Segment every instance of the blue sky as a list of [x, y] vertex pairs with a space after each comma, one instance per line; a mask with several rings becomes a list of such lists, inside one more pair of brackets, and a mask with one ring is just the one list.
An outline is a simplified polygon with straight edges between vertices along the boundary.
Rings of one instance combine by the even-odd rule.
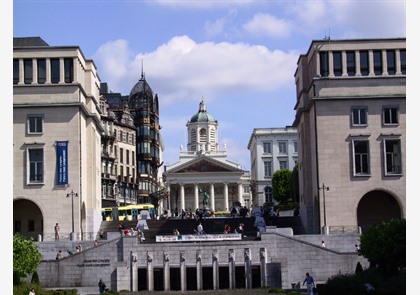
[[351, 1], [334, 1], [324, 0], [302, 1], [227, 0], [223, 1], [171, 1], [159, 0], [137, 1], [93, 0], [81, 1], [13, 0], [13, 37], [41, 36], [50, 46], [79, 45], [86, 58], [94, 59], [102, 82], [106, 82], [112, 91], [127, 95], [141, 75], [142, 63], [146, 79], [160, 100], [160, 116], [164, 146], [163, 161], [167, 164], [177, 162], [181, 145], [186, 146], [187, 138], [186, 123], [198, 110], [199, 103], [203, 95], [209, 113], [219, 122], [219, 137], [220, 147], [227, 146], [229, 159], [243, 165], [244, 169], [250, 170], [250, 154], [247, 145], [254, 128], [281, 127], [292, 124], [295, 116], [294, 108], [296, 100], [294, 74], [299, 55], [306, 53], [312, 40], [329, 36], [333, 39], [360, 38], [406, 37], [406, 2], [398, 0], [386, 1], [355, 0]]

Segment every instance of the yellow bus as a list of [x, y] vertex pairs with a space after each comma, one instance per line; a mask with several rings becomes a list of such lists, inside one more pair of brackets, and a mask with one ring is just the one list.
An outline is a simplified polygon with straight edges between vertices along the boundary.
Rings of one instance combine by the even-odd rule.
[[112, 212], [113, 209], [118, 211], [118, 220], [121, 221], [127, 220], [150, 219], [154, 219], [155, 215], [155, 209], [154, 205], [149, 203], [143, 204], [133, 204], [124, 206], [114, 207], [110, 207], [102, 208], [102, 217], [104, 221], [109, 221], [114, 220], [115, 216]]

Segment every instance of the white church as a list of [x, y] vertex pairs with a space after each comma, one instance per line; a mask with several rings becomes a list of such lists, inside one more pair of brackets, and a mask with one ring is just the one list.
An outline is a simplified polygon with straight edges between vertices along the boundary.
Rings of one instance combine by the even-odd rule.
[[179, 159], [176, 163], [169, 165], [165, 167], [164, 178], [167, 185], [168, 195], [166, 209], [170, 212], [179, 212], [183, 209], [188, 212], [190, 209], [194, 212], [197, 208], [213, 211], [228, 211], [234, 206], [245, 206], [249, 209], [252, 204], [252, 197], [250, 189], [250, 176], [249, 171], [244, 171], [241, 165], [228, 160], [226, 147], [221, 150], [219, 146], [218, 135], [218, 121], [214, 119], [212, 115], [208, 113], [204, 101], [202, 97], [198, 110], [187, 123], [188, 139], [187, 148], [186, 152], [181, 148]]

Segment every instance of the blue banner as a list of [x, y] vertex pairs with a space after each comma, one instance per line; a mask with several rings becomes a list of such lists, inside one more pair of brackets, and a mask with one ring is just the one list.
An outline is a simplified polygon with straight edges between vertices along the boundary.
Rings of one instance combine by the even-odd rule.
[[57, 163], [56, 167], [57, 171], [57, 184], [59, 185], [68, 184], [68, 141], [58, 141], [56, 142], [57, 158]]

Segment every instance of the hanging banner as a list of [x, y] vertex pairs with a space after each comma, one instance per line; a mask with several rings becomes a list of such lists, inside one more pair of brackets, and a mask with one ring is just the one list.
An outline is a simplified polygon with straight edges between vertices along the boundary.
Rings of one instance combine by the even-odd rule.
[[68, 141], [57, 141], [56, 143], [57, 159], [56, 169], [57, 180], [57, 184], [60, 185], [68, 184]]

